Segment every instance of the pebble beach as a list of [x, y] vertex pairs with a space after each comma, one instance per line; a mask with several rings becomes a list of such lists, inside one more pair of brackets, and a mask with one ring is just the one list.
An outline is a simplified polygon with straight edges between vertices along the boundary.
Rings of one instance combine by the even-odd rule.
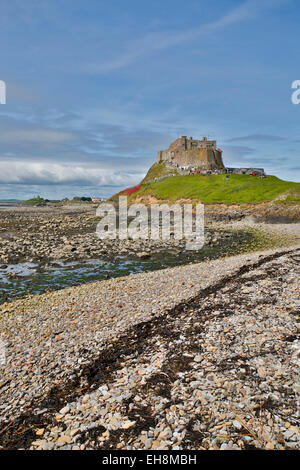
[[[295, 241], [292, 245], [269, 250], [92, 283], [5, 303], [1, 306], [0, 329], [5, 351], [5, 364], [1, 364], [0, 393], [0, 445], [2, 449], [125, 449], [300, 449], [299, 417], [299, 358], [300, 350], [299, 327], [299, 272], [300, 244]], [[298, 224], [293, 224], [293, 230], [297, 233]]]

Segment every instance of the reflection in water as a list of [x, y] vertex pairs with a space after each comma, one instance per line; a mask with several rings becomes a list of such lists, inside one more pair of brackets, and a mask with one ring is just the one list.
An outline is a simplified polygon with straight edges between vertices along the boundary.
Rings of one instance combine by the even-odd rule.
[[165, 252], [153, 254], [150, 259], [138, 259], [120, 258], [114, 261], [98, 260], [75, 261], [71, 262], [53, 261], [43, 266], [28, 262], [0, 266], [0, 303], [30, 294], [40, 294], [48, 291], [60, 289], [93, 281], [128, 275], [134, 273], [146, 272], [200, 261], [207, 258], [211, 259], [226, 255], [238, 253], [253, 241], [253, 235], [245, 232], [224, 241], [220, 246], [206, 246], [198, 251], [182, 251], [178, 253]]

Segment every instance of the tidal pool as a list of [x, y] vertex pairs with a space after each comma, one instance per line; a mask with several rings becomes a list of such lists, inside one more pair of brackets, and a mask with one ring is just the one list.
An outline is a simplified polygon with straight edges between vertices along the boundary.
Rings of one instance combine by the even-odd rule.
[[255, 236], [248, 232], [239, 232], [216, 246], [206, 246], [198, 251], [188, 251], [184, 250], [179, 253], [175, 253], [171, 251], [152, 254], [150, 258], [143, 259], [119, 257], [113, 261], [109, 261], [101, 259], [91, 259], [83, 261], [64, 262], [60, 261], [50, 261], [45, 265], [27, 262], [0, 266], [0, 304], [29, 294], [38, 294], [98, 280], [102, 280], [137, 273], [157, 270], [201, 261], [205, 259], [212, 259], [232, 254], [236, 254], [246, 250], [255, 240]]

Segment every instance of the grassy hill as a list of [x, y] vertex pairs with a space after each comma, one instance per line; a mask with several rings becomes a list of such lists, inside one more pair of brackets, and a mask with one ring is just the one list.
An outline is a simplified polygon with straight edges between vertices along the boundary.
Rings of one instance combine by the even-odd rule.
[[155, 180], [155, 178], [161, 178], [169, 175], [178, 174], [177, 170], [172, 168], [167, 167], [165, 163], [163, 162], [161, 163], [156, 163], [151, 166], [141, 183], [144, 183], [149, 182]]
[[[274, 176], [268, 176], [262, 179], [255, 176], [243, 175], [230, 175], [228, 181], [225, 175], [190, 175], [166, 177], [160, 180], [153, 181], [154, 178], [161, 176], [159, 169], [154, 166], [150, 169], [153, 173], [147, 175], [142, 182], [138, 190], [131, 194], [130, 199], [133, 200], [151, 196], [161, 200], [174, 201], [182, 199], [188, 199], [202, 202], [206, 204], [223, 203], [228, 204], [257, 203], [279, 199], [283, 203], [300, 203], [300, 183], [296, 183], [284, 181]], [[153, 177], [154, 172], [158, 175]]]

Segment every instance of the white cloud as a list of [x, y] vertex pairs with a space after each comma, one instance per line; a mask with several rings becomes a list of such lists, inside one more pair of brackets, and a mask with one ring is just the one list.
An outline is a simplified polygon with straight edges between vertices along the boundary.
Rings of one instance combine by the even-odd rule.
[[144, 177], [145, 173], [141, 172], [120, 171], [112, 170], [95, 166], [71, 165], [43, 162], [44, 163], [30, 162], [18, 162], [20, 161], [8, 162], [2, 161], [0, 164], [0, 183], [5, 184], [25, 184], [34, 185], [53, 184], [89, 184], [99, 186], [130, 186], [138, 183]]

